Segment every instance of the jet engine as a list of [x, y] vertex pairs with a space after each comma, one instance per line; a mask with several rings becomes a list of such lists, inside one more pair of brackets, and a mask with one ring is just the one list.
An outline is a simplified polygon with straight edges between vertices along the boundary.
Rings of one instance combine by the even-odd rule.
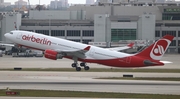
[[44, 54], [45, 58], [52, 59], [53, 60], [62, 59], [63, 57], [63, 55], [59, 54], [57, 54], [59, 53], [53, 50], [45, 50]]

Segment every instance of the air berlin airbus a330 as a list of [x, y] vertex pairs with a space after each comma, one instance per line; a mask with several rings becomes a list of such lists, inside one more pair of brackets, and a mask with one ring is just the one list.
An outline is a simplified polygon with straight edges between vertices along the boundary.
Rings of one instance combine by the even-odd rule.
[[156, 66], [160, 66], [165, 64], [160, 60], [164, 54], [174, 37], [170, 35], [167, 35], [163, 37], [145, 49], [141, 52], [136, 54], [130, 54], [119, 52], [117, 50], [121, 48], [116, 48], [108, 49], [84, 44], [54, 37], [48, 36], [45, 35], [32, 32], [16, 30], [5, 34], [5, 37], [13, 42], [18, 45], [36, 49], [44, 51], [44, 56], [49, 59], [55, 60], [64, 58], [68, 58], [74, 60], [74, 63], [72, 63], [72, 67], [76, 68], [77, 71], [80, 71], [81, 69], [78, 65], [78, 61], [81, 61], [80, 66], [84, 67], [85, 70], [89, 70], [89, 66], [86, 65], [86, 63], [96, 63], [108, 66], [117, 67], [139, 67]]

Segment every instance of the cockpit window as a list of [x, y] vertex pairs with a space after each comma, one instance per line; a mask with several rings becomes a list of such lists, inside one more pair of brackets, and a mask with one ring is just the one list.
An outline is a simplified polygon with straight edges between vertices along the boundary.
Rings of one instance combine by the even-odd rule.
[[10, 32], [10, 34], [13, 34], [13, 32]]

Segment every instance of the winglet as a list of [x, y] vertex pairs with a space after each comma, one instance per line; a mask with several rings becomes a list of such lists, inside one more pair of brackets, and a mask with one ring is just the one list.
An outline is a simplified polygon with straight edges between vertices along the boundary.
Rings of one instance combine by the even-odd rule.
[[128, 47], [132, 48], [134, 45], [134, 43], [131, 43], [127, 45]]
[[91, 46], [86, 46], [88, 47], [84, 48], [85, 51], [89, 51]]

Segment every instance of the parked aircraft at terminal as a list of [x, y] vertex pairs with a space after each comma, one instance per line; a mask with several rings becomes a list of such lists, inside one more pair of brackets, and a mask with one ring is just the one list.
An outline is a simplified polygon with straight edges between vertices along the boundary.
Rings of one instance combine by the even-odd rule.
[[[110, 49], [102, 48], [94, 46], [71, 41], [54, 37], [49, 36], [32, 32], [26, 31], [15, 30], [5, 34], [4, 36], [16, 44], [20, 46], [23, 46], [40, 50], [44, 51], [44, 56], [49, 59], [55, 60], [64, 58], [68, 58], [74, 60], [73, 64], [72, 62], [72, 67], [76, 68], [77, 71], [80, 71], [83, 66], [85, 70], [89, 70], [89, 66], [86, 65], [86, 63], [94, 63], [115, 67], [124, 67], [128, 68], [133, 67], [133, 68], [138, 67], [159, 66], [164, 65], [164, 63], [160, 60], [164, 54], [174, 37], [170, 35], [167, 35], [163, 37], [145, 49], [141, 52], [134, 54], [129, 54], [117, 51], [122, 49], [120, 48], [114, 48]], [[81, 67], [78, 66], [78, 61], [81, 61], [80, 65]]]

